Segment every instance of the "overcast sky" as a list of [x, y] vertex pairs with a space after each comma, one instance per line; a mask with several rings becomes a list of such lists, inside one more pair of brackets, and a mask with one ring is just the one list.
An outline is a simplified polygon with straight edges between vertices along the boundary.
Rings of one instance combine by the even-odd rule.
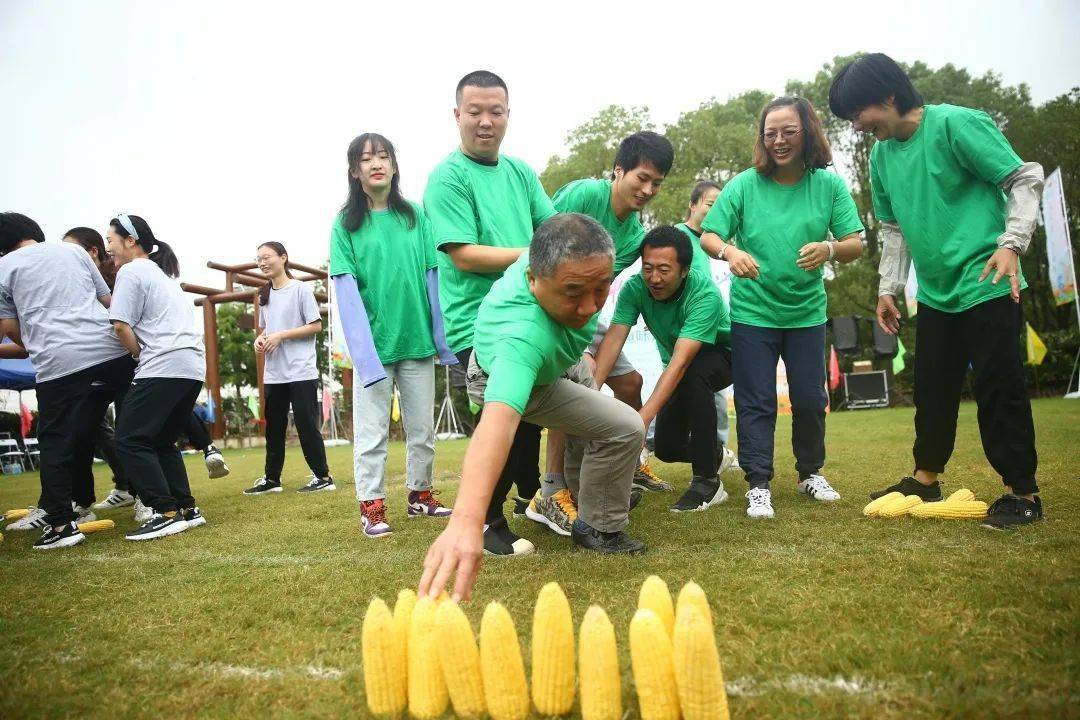
[[481, 67], [502, 74], [510, 87], [511, 124], [502, 150], [527, 159], [539, 172], [552, 154], [563, 152], [566, 133], [608, 104], [649, 105], [657, 122], [668, 122], [712, 96], [722, 99], [754, 87], [780, 93], [787, 78], [808, 78], [835, 55], [862, 50], [887, 52], [898, 60], [960, 65], [977, 74], [993, 68], [1010, 84], [1026, 82], [1038, 103], [1080, 84], [1080, 4], [1077, 0], [871, 3], [802, 2], [628, 2], [468, 3], [292, 3], [293, 11], [266, 12], [263, 3], [179, 2], [0, 0], [1, 209], [22, 211], [38, 220], [52, 240], [76, 224], [103, 229], [118, 210], [144, 215], [160, 238], [175, 245], [185, 279], [201, 283], [222, 278], [204, 267], [208, 259], [238, 263], [252, 258], [259, 241], [283, 241], [296, 262], [318, 264], [327, 256], [328, 228], [345, 192], [345, 150], [351, 138], [364, 131], [380, 131], [397, 144], [405, 194], [419, 201], [427, 174], [458, 142], [452, 115], [453, 89], [461, 74]]

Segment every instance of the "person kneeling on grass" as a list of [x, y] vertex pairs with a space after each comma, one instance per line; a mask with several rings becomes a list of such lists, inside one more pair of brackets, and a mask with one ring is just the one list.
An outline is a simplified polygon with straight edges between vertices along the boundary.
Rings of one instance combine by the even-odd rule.
[[579, 502], [579, 515], [572, 527], [572, 541], [577, 547], [608, 553], [639, 553], [646, 547], [626, 534], [632, 482], [645, 432], [640, 415], [626, 404], [597, 391], [595, 381], [581, 357], [595, 330], [595, 316], [607, 298], [613, 278], [614, 246], [600, 223], [579, 213], [563, 213], [544, 222], [535, 232], [528, 254], [511, 265], [482, 302], [475, 325], [474, 350], [466, 376], [470, 399], [485, 406], [464, 458], [461, 486], [449, 524], [428, 551], [419, 591], [437, 595], [456, 570], [455, 598], [469, 597], [485, 547], [484, 532], [489, 500], [505, 463], [518, 424], [523, 421], [567, 432], [566, 480]]
[[647, 233], [642, 244], [642, 271], [622, 285], [610, 326], [597, 354], [596, 383], [603, 383], [639, 316], [644, 317], [665, 367], [648, 401], [638, 411], [646, 428], [656, 419], [655, 454], [664, 462], [691, 462], [693, 475], [689, 488], [671, 509], [677, 512], [704, 510], [728, 498], [719, 474], [733, 462], [735, 456], [717, 442], [715, 392], [731, 384], [730, 321], [728, 307], [710, 278], [691, 266], [693, 253], [688, 237], [672, 226], [661, 226]]

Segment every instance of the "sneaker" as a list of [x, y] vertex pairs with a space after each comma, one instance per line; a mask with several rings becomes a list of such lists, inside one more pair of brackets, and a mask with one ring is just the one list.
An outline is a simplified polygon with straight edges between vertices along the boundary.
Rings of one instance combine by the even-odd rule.
[[746, 512], [747, 516], [753, 518], [774, 518], [774, 512], [771, 502], [771, 491], [767, 488], [751, 488], [745, 495], [748, 501]]
[[712, 506], [725, 502], [729, 497], [719, 477], [707, 478], [693, 476], [689, 487], [679, 499], [671, 508], [671, 512], [692, 512], [705, 510]]
[[514, 496], [513, 500], [514, 504], [513, 517], [527, 517], [527, 509], [531, 502], [531, 501], [520, 496]]
[[410, 491], [408, 497], [407, 518], [428, 517], [445, 518], [451, 515], [452, 509], [441, 504], [430, 490], [423, 491]]
[[5, 529], [11, 531], [22, 531], [39, 530], [49, 526], [45, 519], [46, 513], [44, 509], [34, 506], [28, 507], [28, 514], [20, 519], [8, 524]]
[[633, 485], [646, 491], [655, 492], [665, 492], [672, 491], [674, 488], [672, 484], [661, 479], [652, 472], [649, 463], [644, 463], [639, 466], [635, 472], [633, 480]]
[[189, 529], [201, 526], [207, 523], [205, 516], [201, 513], [200, 509], [196, 506], [191, 508], [181, 509], [179, 512], [187, 523]]
[[333, 491], [337, 489], [332, 477], [328, 475], [324, 478], [319, 478], [313, 475], [308, 483], [297, 490], [300, 493], [310, 493], [322, 491]]
[[1007, 493], [990, 505], [987, 517], [980, 525], [986, 529], [1002, 530], [1021, 525], [1029, 524], [1042, 520], [1044, 516], [1040, 497], [1036, 495], [1033, 501]]
[[133, 505], [135, 501], [134, 496], [127, 492], [114, 487], [104, 500], [93, 505], [93, 509], [106, 509], [123, 507]]
[[77, 524], [73, 521], [66, 524], [58, 531], [51, 526], [47, 526], [42, 535], [33, 545], [33, 550], [48, 550], [72, 546], [85, 541], [85, 535], [77, 529]]
[[96, 521], [97, 517], [90, 509], [81, 507], [73, 502], [72, 507], [77, 516], [76, 521], [75, 519], [76, 524], [86, 522]]
[[732, 450], [724, 446], [719, 454], [717, 465], [717, 474], [719, 475], [728, 471], [740, 469], [737, 456]]
[[632, 510], [637, 507], [644, 495], [645, 491], [640, 488], [632, 485], [629, 502], [629, 510]]
[[134, 505], [134, 521], [139, 524], [142, 524], [150, 520], [153, 515], [153, 509], [142, 503], [140, 499], [136, 498]]
[[204, 451], [204, 460], [210, 479], [217, 479], [227, 476], [230, 472], [222, 454], [212, 443]]
[[529, 541], [514, 534], [509, 528], [505, 518], [499, 518], [492, 523], [484, 526], [484, 555], [519, 557], [535, 552], [535, 546]]
[[256, 480], [253, 486], [243, 491], [244, 495], [259, 495], [269, 493], [282, 492], [280, 481], [270, 481], [264, 476]]
[[603, 532], [591, 527], [579, 518], [573, 523], [571, 536], [574, 546], [580, 548], [607, 554], [637, 554], [645, 551], [645, 544], [632, 538], [623, 531], [609, 532]]
[[133, 531], [125, 535], [125, 539], [136, 541], [160, 538], [180, 533], [188, 529], [189, 525], [182, 513], [178, 512], [171, 517], [156, 513], [148, 520]]
[[917, 495], [925, 502], [934, 502], [942, 500], [941, 485], [937, 480], [931, 485], [927, 486], [917, 481], [914, 477], [906, 476], [896, 483], [882, 490], [872, 492], [868, 495], [872, 501], [892, 492], [899, 492], [904, 495]]
[[392, 534], [391, 528], [386, 520], [386, 508], [383, 498], [369, 501], [361, 501], [361, 527], [366, 538], [375, 538], [386, 537]]
[[830, 486], [825, 477], [819, 474], [812, 474], [804, 480], [800, 481], [797, 486], [798, 491], [803, 493], [815, 500], [829, 502], [833, 502], [840, 499], [840, 494]]
[[545, 525], [557, 534], [566, 537], [570, 537], [572, 524], [577, 517], [577, 509], [569, 489], [564, 488], [559, 490], [547, 498], [543, 498], [540, 494], [533, 498], [525, 513], [526, 517], [534, 521]]

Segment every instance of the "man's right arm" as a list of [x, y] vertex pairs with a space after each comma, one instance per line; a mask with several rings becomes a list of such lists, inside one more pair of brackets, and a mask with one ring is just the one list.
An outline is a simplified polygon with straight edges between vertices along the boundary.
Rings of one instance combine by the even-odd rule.
[[443, 243], [440, 247], [450, 258], [456, 268], [461, 271], [477, 273], [484, 273], [503, 272], [520, 257], [527, 248], [508, 248], [487, 246], [469, 243], [455, 243], [451, 241]]
[[597, 351], [596, 364], [594, 375], [598, 389], [602, 386], [615, 364], [632, 327], [621, 324], [611, 324], [608, 329]]

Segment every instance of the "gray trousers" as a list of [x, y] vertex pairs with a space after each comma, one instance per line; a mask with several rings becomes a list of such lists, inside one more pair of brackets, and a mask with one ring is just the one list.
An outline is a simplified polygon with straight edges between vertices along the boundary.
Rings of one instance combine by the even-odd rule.
[[[639, 414], [627, 405], [598, 391], [591, 373], [583, 362], [579, 362], [553, 383], [534, 387], [521, 419], [529, 423], [566, 432], [565, 477], [568, 487], [577, 499], [579, 516], [588, 525], [603, 532], [621, 531], [628, 525], [631, 485], [646, 431]], [[467, 388], [471, 401], [482, 405], [488, 377], [477, 363], [473, 353], [467, 372]]]

